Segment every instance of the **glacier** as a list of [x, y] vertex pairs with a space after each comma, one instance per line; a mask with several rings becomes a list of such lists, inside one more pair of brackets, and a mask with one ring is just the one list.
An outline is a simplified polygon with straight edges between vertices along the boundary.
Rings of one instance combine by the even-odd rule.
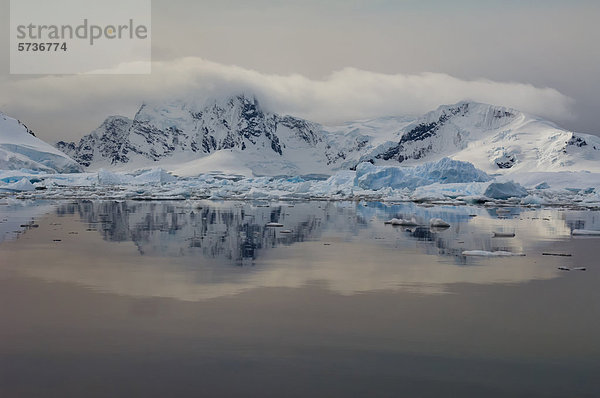
[[6, 170], [25, 169], [33, 171], [42, 171], [52, 173], [69, 173], [82, 171], [82, 167], [72, 159], [64, 153], [36, 137], [33, 132], [17, 119], [12, 118], [0, 113], [0, 170]]

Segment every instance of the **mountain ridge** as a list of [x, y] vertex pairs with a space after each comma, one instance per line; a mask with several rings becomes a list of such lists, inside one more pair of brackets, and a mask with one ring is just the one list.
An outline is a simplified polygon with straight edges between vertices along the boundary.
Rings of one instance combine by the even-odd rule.
[[453, 105], [443, 105], [419, 118], [405, 127], [397, 142], [389, 142], [382, 145], [372, 154], [367, 154], [362, 160], [377, 163], [404, 165], [408, 166], [447, 157], [472, 163], [482, 170], [492, 174], [531, 171], [576, 171], [581, 170], [600, 171], [600, 138], [592, 135], [576, 133], [561, 129], [556, 124], [510, 108], [467, 101], [463, 101]]
[[[241, 94], [221, 102], [216, 101], [200, 106], [196, 106], [181, 102], [153, 105], [143, 104], [132, 120], [118, 115], [108, 119], [98, 128], [77, 143], [60, 141], [57, 146], [86, 167], [98, 168], [102, 167], [117, 168], [130, 165], [141, 166], [160, 161], [169, 164], [195, 161], [221, 151], [231, 150], [244, 154], [245, 160], [254, 172], [260, 173], [260, 161], [268, 169], [265, 174], [302, 174], [322, 171], [321, 164], [328, 166], [343, 163], [347, 155], [335, 149], [344, 141], [356, 145], [357, 150], [363, 149], [365, 138], [355, 134], [330, 136], [324, 133], [321, 125], [288, 115], [280, 115], [264, 111], [256, 98], [249, 98]], [[334, 167], [325, 167], [330, 172]]]
[[122, 170], [160, 165], [183, 176], [211, 172], [239, 173], [247, 175], [277, 175], [332, 174], [338, 170], [353, 169], [362, 162], [391, 166], [411, 166], [447, 157], [472, 163], [478, 168], [493, 175], [530, 171], [586, 171], [600, 172], [600, 137], [565, 130], [550, 122], [507, 107], [464, 101], [451, 105], [443, 105], [419, 117], [384, 117], [345, 123], [337, 126], [327, 126], [292, 116], [273, 113], [263, 109], [257, 98], [240, 94], [221, 100], [212, 100], [202, 104], [180, 101], [142, 105], [132, 119], [124, 116], [110, 116], [96, 129], [77, 142], [59, 142], [55, 145], [88, 170], [103, 168]]

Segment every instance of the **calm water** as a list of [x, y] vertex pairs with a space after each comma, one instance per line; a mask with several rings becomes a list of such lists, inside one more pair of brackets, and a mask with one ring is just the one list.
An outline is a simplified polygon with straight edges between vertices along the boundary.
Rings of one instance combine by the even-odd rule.
[[[600, 278], [598, 257], [600, 238], [571, 238], [572, 228], [600, 229], [600, 212], [548, 209], [495, 208], [311, 202], [303, 203], [168, 202], [8, 202], [0, 203], [0, 391], [1, 397], [224, 397], [235, 396], [276, 397], [335, 396], [376, 397], [600, 397]], [[425, 225], [411, 228], [384, 225], [385, 219], [415, 217], [425, 224], [433, 216], [452, 223], [449, 229], [432, 229]], [[503, 250], [527, 254], [523, 257], [497, 258], [463, 257], [463, 250]], [[515, 238], [493, 238], [493, 232], [515, 232]], [[561, 271], [557, 267], [587, 267], [586, 271]], [[573, 254], [568, 256], [546, 256], [544, 252]], [[282, 223], [283, 228], [266, 227], [269, 222]]]

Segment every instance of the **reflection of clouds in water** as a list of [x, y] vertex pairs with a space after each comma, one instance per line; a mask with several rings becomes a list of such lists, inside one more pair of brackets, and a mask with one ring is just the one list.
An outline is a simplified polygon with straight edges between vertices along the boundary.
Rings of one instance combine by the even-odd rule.
[[[201, 300], [237, 294], [252, 289], [264, 287], [298, 288], [317, 281], [335, 293], [347, 295], [382, 290], [406, 290], [427, 293], [442, 293], [452, 283], [515, 283], [556, 277], [555, 259], [547, 259], [543, 264], [533, 262], [534, 257], [489, 260], [469, 259], [455, 255], [465, 249], [492, 249], [504, 245], [515, 251], [533, 247], [538, 241], [563, 236], [569, 229], [562, 214], [554, 210], [525, 211], [511, 219], [493, 219], [485, 209], [473, 207], [446, 207], [424, 208], [411, 204], [390, 206], [319, 202], [287, 204], [258, 207], [250, 204], [172, 203], [83, 202], [60, 207], [58, 211], [63, 225], [61, 231], [53, 231], [49, 226], [53, 218], [41, 222], [39, 229], [28, 231], [19, 241], [10, 243], [6, 255], [13, 272], [50, 281], [74, 283], [109, 293], [139, 297], [156, 296], [187, 300]], [[432, 230], [426, 227], [398, 228], [383, 224], [383, 219], [410, 214], [424, 220], [435, 216], [449, 221], [452, 225], [448, 230]], [[492, 239], [491, 232], [500, 228], [516, 230], [518, 239]], [[270, 221], [280, 222], [294, 232], [284, 235], [277, 229], [264, 227]], [[49, 245], [50, 234], [63, 240], [60, 245]], [[99, 232], [85, 231], [90, 225]], [[77, 231], [78, 235], [69, 235], [69, 231]], [[246, 268], [234, 265], [251, 264]], [[102, 234], [104, 241], [98, 239], [98, 233]], [[71, 216], [76, 214], [84, 223]]]
[[52, 211], [56, 207], [45, 201], [39, 202], [8, 199], [2, 199], [0, 202], [0, 243], [6, 240], [13, 240], [24, 228], [20, 225], [25, 225], [31, 222], [34, 218], [42, 216]]

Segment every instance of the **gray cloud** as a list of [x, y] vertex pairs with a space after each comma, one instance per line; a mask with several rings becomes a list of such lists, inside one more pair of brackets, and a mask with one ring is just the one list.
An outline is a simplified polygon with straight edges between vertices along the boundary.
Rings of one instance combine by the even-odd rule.
[[[422, 114], [442, 104], [454, 103], [465, 99], [508, 106], [547, 118], [569, 119], [571, 99], [552, 88], [535, 87], [529, 84], [461, 79], [441, 73], [399, 74], [376, 73], [348, 67], [335, 72], [323, 79], [313, 79], [297, 74], [281, 75], [264, 73], [236, 66], [225, 65], [194, 57], [188, 57], [172, 61], [154, 62], [152, 74], [147, 76], [93, 76], [83, 75], [38, 77], [7, 82], [0, 96], [0, 102], [5, 103], [7, 112], [27, 116], [25, 120], [44, 127], [41, 132], [43, 137], [77, 138], [90, 130], [106, 116], [126, 110], [130, 117], [142, 101], [157, 102], [178, 99], [198, 101], [244, 92], [258, 97], [266, 108], [275, 112], [291, 114], [324, 123], [333, 123], [347, 120], [388, 115]], [[60, 122], [53, 126], [43, 122], [52, 119], [65, 120], [86, 129], [82, 131], [63, 131]], [[61, 101], [52, 101], [53, 96]]]
[[[466, 98], [505, 103], [548, 118], [567, 128], [590, 133], [600, 133], [600, 106], [598, 70], [600, 66], [600, 31], [597, 26], [600, 4], [597, 0], [527, 0], [458, 0], [450, 2], [441, 0], [308, 0], [300, 2], [289, 0], [153, 0], [152, 38], [154, 60], [164, 63], [155, 64], [155, 73], [170, 69], [177, 74], [182, 67], [182, 76], [128, 76], [32, 78], [8, 75], [8, 33], [0, 37], [0, 109], [24, 121], [48, 140], [79, 137], [97, 126], [109, 114], [133, 115], [141, 101], [167, 97], [192, 94], [201, 97], [241, 82], [244, 89], [255, 89], [273, 109], [322, 120], [353, 118], [384, 113], [423, 112], [444, 103]], [[214, 74], [205, 64], [202, 73], [191, 73], [178, 58], [197, 57], [214, 61], [222, 71]], [[8, 0], [0, 0], [0, 23], [9, 24]], [[390, 92], [407, 93], [412, 84], [420, 88], [412, 94], [393, 96]], [[242, 72], [232, 80], [226, 77], [236, 75], [228, 65], [239, 65]], [[296, 100], [280, 92], [294, 90]]]

